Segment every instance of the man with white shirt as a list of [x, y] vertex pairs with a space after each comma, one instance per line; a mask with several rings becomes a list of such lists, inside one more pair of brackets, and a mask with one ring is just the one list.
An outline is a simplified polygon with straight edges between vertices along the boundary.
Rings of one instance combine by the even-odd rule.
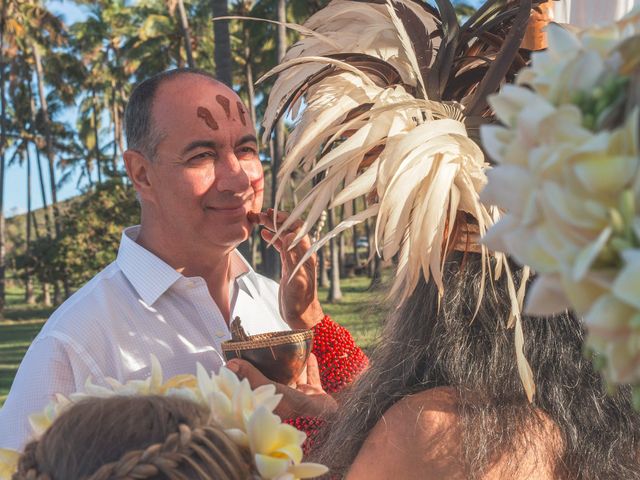
[[[125, 119], [128, 150], [123, 154], [128, 174], [141, 203], [141, 225], [124, 229], [117, 258], [57, 309], [29, 348], [0, 415], [0, 448], [22, 449], [30, 431], [27, 415], [42, 409], [55, 393], [67, 394], [81, 389], [89, 375], [99, 382], [108, 376], [123, 381], [148, 376], [151, 353], [159, 359], [166, 377], [182, 373], [194, 373], [198, 361], [208, 370], [217, 370], [224, 363], [220, 343], [230, 338], [229, 320], [238, 315], [249, 334], [293, 328], [311, 328], [324, 317], [317, 297], [314, 258], [289, 281], [290, 272], [309, 246], [308, 238], [290, 252], [286, 247], [295, 234], [295, 228], [275, 243], [281, 254], [284, 281], [280, 285], [256, 273], [235, 249], [253, 229], [247, 213], [262, 210], [264, 177], [259, 157], [255, 130], [247, 110], [236, 93], [204, 72], [181, 69], [159, 74], [138, 85], [130, 97]], [[272, 220], [266, 213], [254, 215], [258, 222], [273, 230]], [[270, 240], [273, 234], [263, 229], [263, 237]]]

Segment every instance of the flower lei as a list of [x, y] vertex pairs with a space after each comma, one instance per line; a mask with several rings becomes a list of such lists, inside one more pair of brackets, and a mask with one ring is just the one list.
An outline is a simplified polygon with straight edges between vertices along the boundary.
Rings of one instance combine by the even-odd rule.
[[634, 383], [636, 405], [640, 406], [640, 156], [639, 148], [640, 54], [640, 11], [636, 10], [614, 25], [575, 33], [553, 23], [548, 28], [549, 50], [533, 54], [531, 66], [520, 73], [515, 85], [506, 85], [490, 102], [503, 126], [482, 126], [481, 135], [484, 147], [498, 165], [488, 173], [489, 182], [481, 197], [484, 202], [494, 204], [507, 211], [501, 221], [488, 231], [484, 241], [489, 248], [507, 253], [536, 270], [539, 275], [530, 289], [525, 311], [535, 315], [550, 315], [571, 308], [584, 318], [588, 334], [586, 344], [608, 384]]
[[[84, 391], [72, 394], [68, 397], [58, 394], [43, 411], [30, 415], [29, 420], [36, 438], [43, 434], [61, 413], [75, 402], [90, 397], [109, 397], [119, 395], [150, 395], [179, 396], [209, 407], [211, 412], [211, 417], [237, 445], [250, 451], [258, 474], [262, 479], [291, 480], [316, 477], [329, 472], [325, 466], [313, 463], [301, 463], [303, 454], [302, 445], [306, 438], [306, 434], [285, 423], [273, 412], [282, 398], [282, 394], [275, 394], [275, 385], [265, 385], [252, 390], [246, 379], [241, 380], [224, 366], [218, 374], [212, 373], [210, 377], [198, 362], [195, 376], [189, 374], [177, 375], [164, 382], [161, 366], [158, 360], [151, 355], [151, 376], [144, 380], [132, 380], [123, 384], [111, 378], [106, 378], [107, 388], [93, 384], [90, 377], [86, 382]], [[0, 449], [0, 480], [9, 479], [16, 470], [19, 452]]]

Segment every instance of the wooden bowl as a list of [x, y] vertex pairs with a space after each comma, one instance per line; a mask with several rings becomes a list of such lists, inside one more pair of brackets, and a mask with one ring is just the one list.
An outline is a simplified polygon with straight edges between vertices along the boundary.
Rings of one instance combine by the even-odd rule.
[[313, 339], [313, 331], [301, 329], [300, 330], [280, 331], [248, 336], [249, 340], [243, 341], [226, 341], [222, 343], [222, 350], [227, 361], [236, 358], [249, 361], [267, 377], [273, 381], [287, 385], [297, 378], [302, 372], [305, 366], [311, 350]]

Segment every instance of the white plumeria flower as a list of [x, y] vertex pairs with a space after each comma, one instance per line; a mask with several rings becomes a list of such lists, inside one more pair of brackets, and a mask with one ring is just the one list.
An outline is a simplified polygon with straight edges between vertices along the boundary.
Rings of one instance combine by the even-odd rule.
[[[256, 467], [262, 478], [279, 480], [317, 477], [329, 472], [325, 466], [312, 463], [301, 463], [303, 454], [302, 445], [306, 438], [306, 434], [281, 421], [273, 412], [283, 396], [276, 393], [275, 385], [265, 385], [252, 390], [246, 379], [241, 380], [226, 367], [222, 367], [219, 373], [209, 375], [201, 364], [196, 364], [196, 375], [182, 374], [173, 377], [164, 382], [160, 362], [152, 355], [150, 376], [144, 380], [133, 380], [123, 383], [109, 378], [105, 380], [106, 386], [95, 385], [90, 376], [85, 383], [85, 391], [71, 394], [69, 398], [58, 394], [42, 412], [34, 413], [29, 418], [35, 437], [42, 435], [62, 412], [75, 402], [91, 397], [105, 398], [120, 395], [153, 395], [176, 396], [188, 399], [209, 407], [212, 419], [220, 425], [230, 439], [243, 448], [249, 449]], [[11, 451], [0, 450], [0, 480], [9, 479], [15, 470], [19, 454]]]
[[[548, 27], [549, 49], [532, 55], [532, 64], [518, 75], [517, 85], [508, 85], [489, 101], [502, 125], [482, 126], [481, 137], [485, 148], [497, 165], [488, 175], [488, 185], [480, 196], [483, 202], [494, 204], [505, 212], [504, 217], [489, 230], [483, 241], [489, 248], [506, 253], [537, 271], [538, 276], [529, 291], [525, 312], [537, 315], [550, 315], [571, 308], [585, 319], [588, 332], [587, 344], [605, 360], [603, 373], [608, 382], [640, 384], [640, 247], [640, 159], [639, 110], [625, 111], [624, 121], [611, 126], [608, 115], [615, 111], [610, 103], [623, 101], [625, 77], [637, 62], [637, 36], [640, 32], [640, 10], [614, 25], [575, 33], [553, 24]], [[634, 35], [634, 42], [623, 43]]]
[[40, 412], [29, 415], [28, 419], [33, 432], [34, 432], [35, 436], [40, 436], [50, 427], [53, 422], [65, 409], [69, 407], [72, 402], [66, 397], [60, 394], [56, 394], [53, 401], [52, 401]]
[[606, 294], [599, 297], [590, 310], [584, 318], [588, 331], [587, 345], [606, 357], [605, 376], [608, 380], [614, 383], [628, 383], [636, 381], [640, 372], [640, 327], [639, 314], [637, 308], [616, 298], [615, 294]]
[[20, 453], [13, 450], [5, 449], [0, 449], [0, 480], [11, 480], [13, 473], [15, 473], [17, 469]]
[[632, 250], [628, 250], [622, 253], [625, 264], [612, 285], [612, 292], [617, 298], [640, 311], [640, 295], [637, 294], [640, 292], [640, 250], [636, 249]]
[[266, 408], [261, 406], [252, 413], [247, 430], [251, 450], [254, 454], [256, 467], [261, 476], [268, 479], [309, 478], [318, 476], [327, 473], [328, 469], [321, 465], [309, 463], [300, 463], [303, 455], [301, 445], [307, 436], [288, 424], [283, 424], [280, 419]]

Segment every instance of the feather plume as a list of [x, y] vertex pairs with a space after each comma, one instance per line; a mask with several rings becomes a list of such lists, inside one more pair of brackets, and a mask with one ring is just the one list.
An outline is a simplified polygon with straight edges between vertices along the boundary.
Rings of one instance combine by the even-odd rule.
[[[391, 293], [402, 301], [412, 293], [421, 275], [443, 292], [443, 260], [455, 243], [451, 236], [458, 218], [474, 218], [481, 235], [500, 218], [497, 209], [480, 201], [479, 192], [486, 183], [487, 164], [482, 151], [470, 136], [492, 116], [485, 98], [527, 63], [527, 53], [517, 49], [526, 6], [538, 4], [539, 0], [490, 0], [461, 27], [458, 23], [450, 0], [436, 0], [437, 9], [413, 0], [381, 0], [365, 2], [346, 0], [335, 0], [307, 20], [304, 27], [321, 35], [303, 38], [290, 48], [281, 64], [267, 74], [266, 78], [277, 76], [269, 99], [264, 123], [266, 140], [275, 122], [292, 109], [296, 120], [287, 143], [279, 177], [286, 180], [296, 171], [303, 172], [300, 189], [307, 192], [276, 235], [302, 217], [305, 221], [295, 241], [307, 234], [326, 208], [336, 208], [364, 195], [370, 203], [316, 241], [309, 255], [335, 235], [369, 218], [375, 218], [374, 251], [386, 259], [398, 255], [396, 274]], [[491, 281], [506, 272], [513, 309], [509, 323], [516, 335], [516, 362], [529, 400], [535, 390], [532, 374], [522, 350], [520, 314], [525, 282], [517, 290], [504, 255], [492, 251], [496, 266], [491, 270], [488, 249], [481, 245], [483, 279], [475, 313], [485, 292], [485, 275]], [[281, 182], [276, 197], [279, 204], [287, 182]]]
[[395, 10], [399, 9], [401, 4], [397, 4], [392, 0], [388, 0], [386, 5], [391, 20], [396, 29], [399, 40], [413, 70], [418, 74], [416, 76], [421, 93], [423, 98], [428, 98], [424, 81], [423, 80], [423, 70], [419, 64], [414, 46], [405, 26]]

